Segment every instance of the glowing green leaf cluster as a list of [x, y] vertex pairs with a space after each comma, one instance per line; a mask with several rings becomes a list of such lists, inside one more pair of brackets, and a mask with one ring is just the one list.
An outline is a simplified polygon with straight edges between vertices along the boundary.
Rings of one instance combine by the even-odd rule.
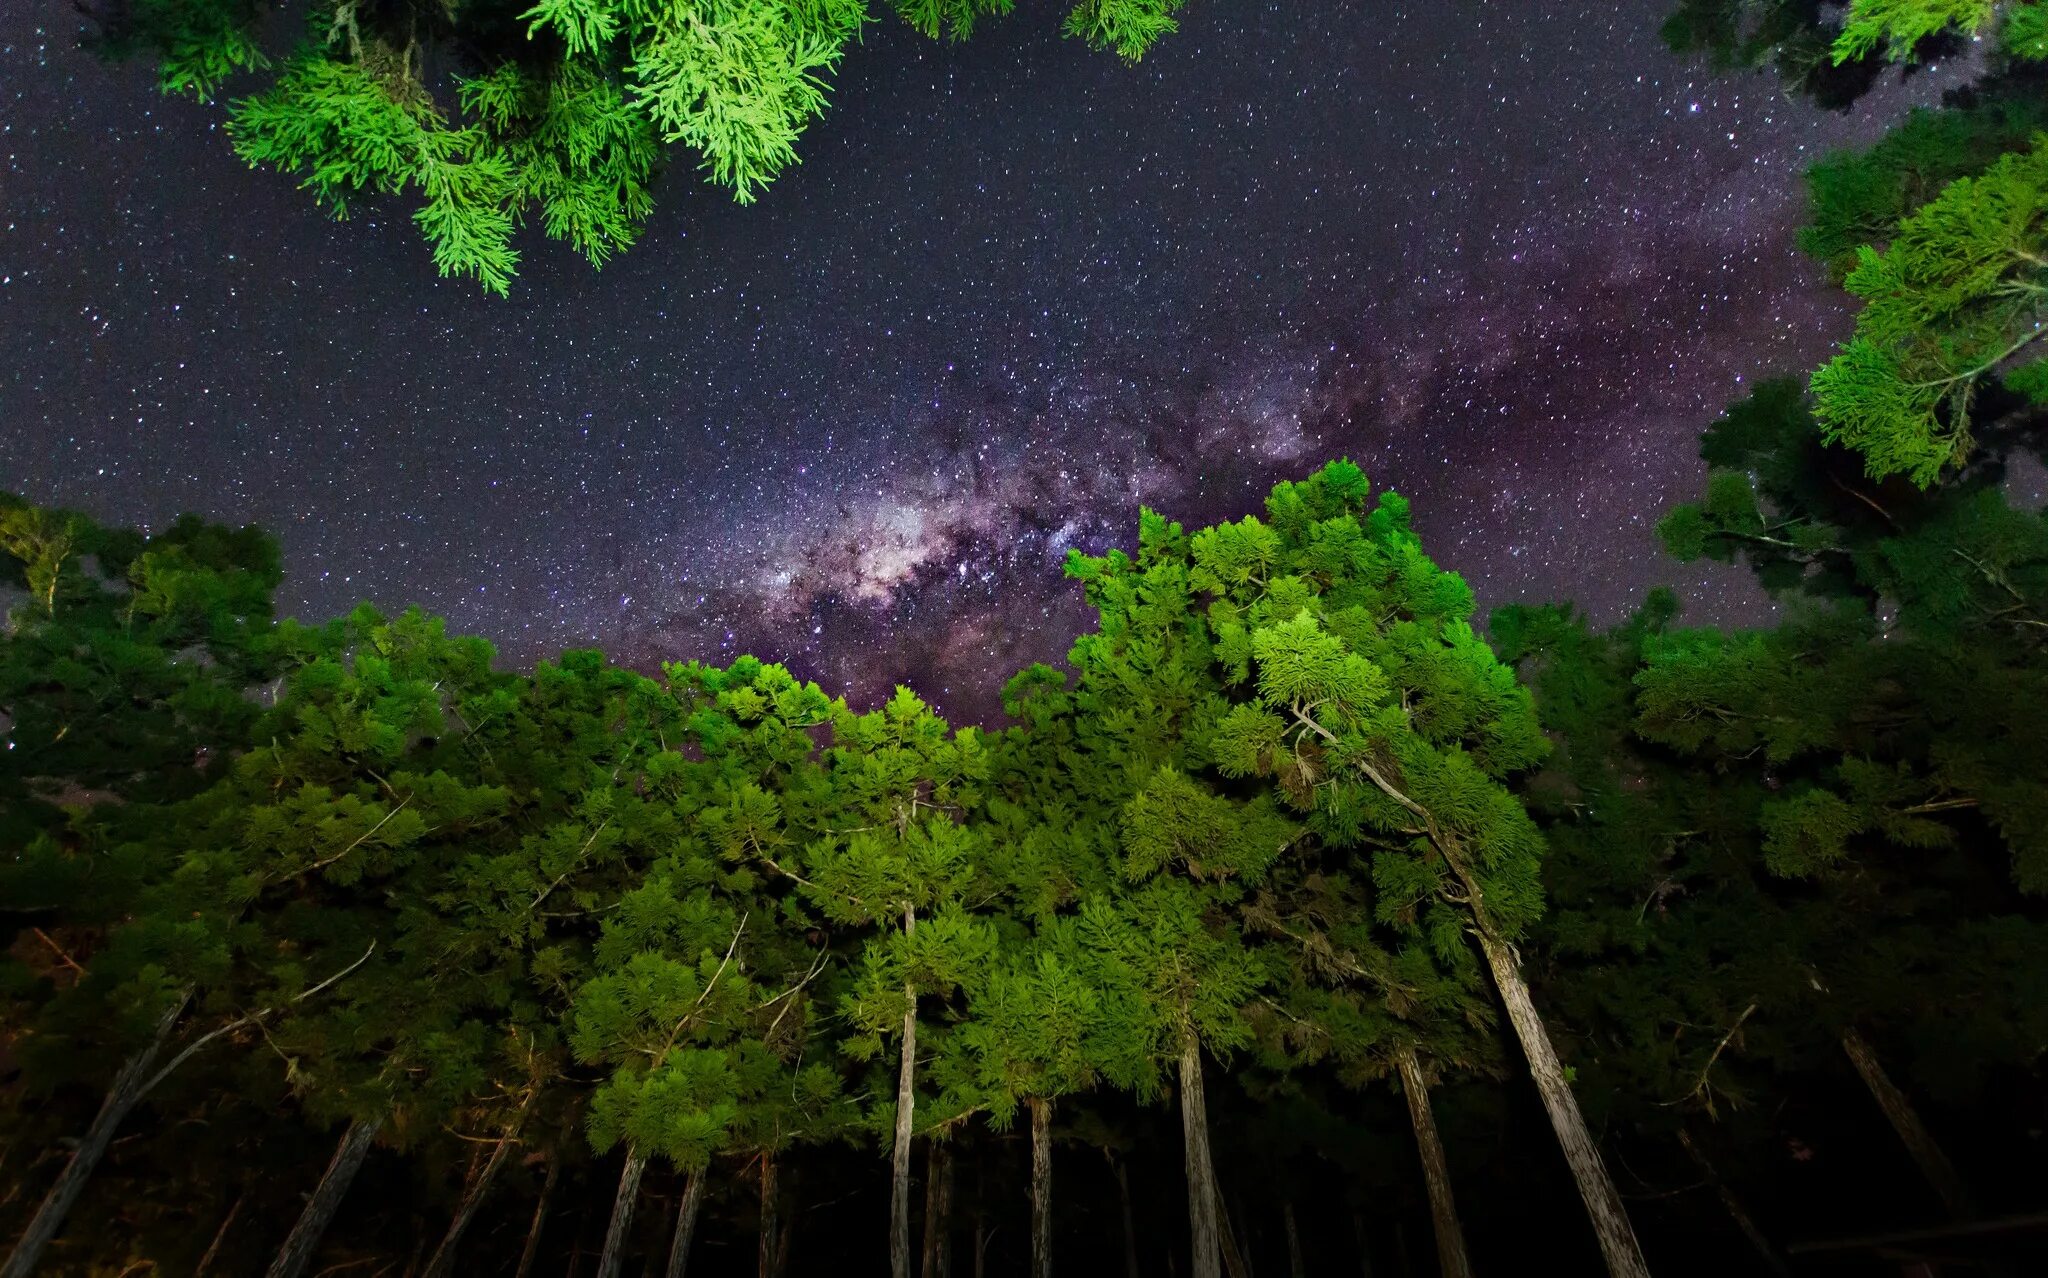
[[[250, 163], [292, 173], [337, 215], [356, 198], [404, 196], [419, 202], [416, 219], [442, 275], [472, 277], [492, 293], [504, 294], [520, 258], [511, 241], [531, 209], [548, 236], [567, 241], [595, 266], [632, 244], [651, 209], [650, 187], [670, 144], [687, 148], [708, 180], [747, 204], [797, 158], [797, 138], [827, 107], [828, 78], [871, 17], [865, 0], [540, 0], [515, 13], [428, 0], [302, 0], [308, 36], [265, 87], [231, 104], [230, 133], [238, 154]], [[95, 43], [108, 54], [154, 53], [165, 90], [211, 97], [238, 73], [263, 72], [263, 6], [252, 0], [136, 0], [105, 15]], [[1069, 17], [1070, 33], [1131, 60], [1174, 27], [1180, 0], [1086, 0]], [[903, 19], [927, 35], [962, 39], [985, 17], [1009, 13], [1011, 0], [895, 0]], [[427, 70], [431, 53], [452, 62], [452, 96]]]
[[1872, 477], [1903, 473], [1923, 488], [1968, 456], [1971, 446], [1970, 407], [1982, 381], [2041, 335], [2042, 302], [2048, 295], [2048, 230], [2048, 138], [2026, 152], [2005, 156], [1979, 176], [1957, 180], [1901, 224], [1887, 249], [1862, 248], [1845, 285], [1864, 302], [1855, 335], [1838, 356], [1811, 378], [1816, 414], [1826, 437], [1861, 452]]

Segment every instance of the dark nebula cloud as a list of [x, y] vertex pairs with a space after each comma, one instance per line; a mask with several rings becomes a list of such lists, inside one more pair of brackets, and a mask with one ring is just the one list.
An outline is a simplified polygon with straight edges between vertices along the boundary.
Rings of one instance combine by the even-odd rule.
[[638, 664], [757, 651], [864, 699], [906, 680], [961, 719], [989, 716], [1002, 677], [1031, 660], [1057, 660], [1086, 617], [1061, 559], [1130, 540], [1141, 502], [1191, 523], [1246, 513], [1271, 483], [1345, 454], [1412, 498], [1433, 554], [1471, 579], [1485, 604], [1565, 597], [1614, 618], [1653, 583], [1679, 584], [1698, 618], [1758, 619], [1768, 608], [1741, 578], [1659, 560], [1649, 527], [1698, 482], [1697, 430], [1750, 380], [1811, 365], [1846, 327], [1839, 301], [1791, 250], [1800, 168], [1820, 149], [1865, 140], [1953, 78], [1939, 71], [1836, 117], [1787, 100], [1765, 79], [1710, 80], [1664, 53], [1654, 34], [1667, 4], [1192, 3], [1182, 33], [1131, 70], [1056, 38], [1057, 12], [1032, 6], [964, 46], [928, 45], [885, 19], [852, 54], [799, 165], [751, 209], [735, 209], [678, 168], [641, 245], [598, 275], [536, 239], [509, 304], [436, 280], [400, 208], [330, 223], [284, 180], [238, 166], [207, 107], [157, 98], [142, 67], [104, 67], [76, 50], [73, 20], [58, 6], [7, 6], [0, 27], [0, 486], [146, 525], [185, 510], [270, 525], [286, 539], [290, 610], [323, 617], [366, 597], [392, 608], [414, 600], [497, 642], [510, 663], [596, 643]]

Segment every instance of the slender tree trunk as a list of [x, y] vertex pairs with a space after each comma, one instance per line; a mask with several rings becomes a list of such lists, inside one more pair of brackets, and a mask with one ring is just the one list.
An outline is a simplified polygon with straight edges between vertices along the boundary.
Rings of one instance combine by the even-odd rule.
[[191, 996], [187, 991], [160, 1017], [150, 1043], [128, 1058], [115, 1077], [91, 1125], [44, 1198], [0, 1270], [0, 1278], [27, 1278], [36, 1268], [47, 1246], [54, 1240], [125, 1118], [146, 1095], [155, 1064]]
[[1364, 1214], [1361, 1210], [1354, 1209], [1351, 1213], [1354, 1239], [1360, 1266], [1360, 1278], [1374, 1278], [1374, 1268], [1371, 1252], [1371, 1241]]
[[1228, 1278], [1251, 1278], [1251, 1272], [1244, 1253], [1238, 1244], [1232, 1217], [1227, 1205], [1222, 1199], [1219, 1184], [1217, 1202], [1217, 1210], [1220, 1229], [1223, 1262]]
[[193, 1278], [201, 1278], [216, 1260], [226, 1235], [246, 1200], [246, 1191], [234, 1201], [193, 1271]]
[[333, 1218], [383, 1125], [383, 1115], [370, 1119], [357, 1119], [346, 1129], [318, 1185], [267, 1272], [267, 1278], [298, 1278], [314, 1257]]
[[1191, 1278], [1222, 1278], [1218, 1191], [1210, 1155], [1200, 1051], [1196, 1037], [1190, 1032], [1183, 1035], [1179, 1067], [1182, 1118], [1191, 1228]]
[[481, 1170], [469, 1186], [447, 1230], [427, 1264], [422, 1278], [445, 1278], [453, 1269], [455, 1255], [461, 1239], [472, 1222], [483, 1200], [514, 1144], [517, 1127], [506, 1131], [494, 1148]]
[[779, 1278], [790, 1270], [794, 1243], [801, 1214], [795, 1204], [796, 1184], [800, 1184], [800, 1178], [793, 1178], [785, 1172], [778, 1174], [777, 1214], [781, 1222], [778, 1234], [778, 1243], [775, 1257], [776, 1273], [766, 1278]]
[[1126, 1278], [1141, 1278], [1136, 1235], [1135, 1217], [1126, 1163], [1105, 1149], [1105, 1156], [1109, 1159], [1117, 1182], [1123, 1229], [1123, 1246]]
[[1436, 1241], [1440, 1270], [1444, 1278], [1472, 1278], [1460, 1217], [1457, 1212], [1445, 1155], [1437, 1130], [1424, 1074], [1414, 1048], [1404, 1046], [1395, 1054], [1423, 1168]]
[[1531, 999], [1514, 952], [1482, 920], [1476, 929], [1490, 969], [1528, 1061], [1529, 1067], [1590, 1217], [1611, 1278], [1649, 1278], [1649, 1272], [1621, 1200], [1605, 1168], [1564, 1075], [1547, 1030]]
[[923, 1278], [947, 1278], [950, 1272], [951, 1206], [954, 1175], [954, 1163], [948, 1143], [933, 1139], [928, 1147], [924, 1244], [921, 1271]]
[[1969, 1190], [1905, 1093], [1894, 1083], [1871, 1047], [1856, 1029], [1852, 1028], [1841, 1035], [1841, 1046], [1931, 1187], [1941, 1199], [1951, 1218], [1961, 1223], [1974, 1218], [1977, 1212]]
[[552, 1195], [556, 1186], [560, 1166], [558, 1158], [550, 1156], [547, 1163], [547, 1169], [541, 1193], [535, 1207], [514, 1278], [529, 1278], [537, 1253]]
[[757, 1246], [757, 1278], [778, 1278], [782, 1268], [781, 1251], [781, 1214], [779, 1166], [773, 1148], [763, 1148], [759, 1184], [759, 1230]]
[[[912, 1278], [909, 1215], [911, 1145], [913, 1122], [916, 1020], [916, 990], [914, 984], [906, 982], [904, 989], [906, 1004], [903, 1023], [893, 1146], [890, 1252], [893, 1278]], [[914, 932], [915, 912], [906, 905], [903, 916], [906, 941]]]
[[1293, 1203], [1290, 1198], [1283, 1201], [1283, 1223], [1289, 1257], [1291, 1278], [1306, 1278], [1306, 1272]]
[[1781, 1278], [1791, 1278], [1791, 1269], [1705, 1155], [1697, 1146], [1686, 1129], [1681, 1127], [1677, 1134], [1678, 1141], [1703, 1176], [1714, 1189], [1725, 1210], [1771, 1272]]
[[666, 1270], [666, 1278], [685, 1278], [691, 1248], [702, 1199], [707, 1170], [689, 1173], [678, 1211], [671, 1249]]
[[1052, 1153], [1051, 1122], [1054, 1104], [1052, 1098], [1032, 1097], [1027, 1102], [1031, 1115], [1032, 1144], [1031, 1149], [1031, 1278], [1051, 1278], [1053, 1270], [1052, 1255]]
[[641, 1182], [648, 1156], [635, 1148], [629, 1147], [612, 1209], [597, 1273], [597, 1278], [617, 1278], [622, 1268], [624, 1252]]

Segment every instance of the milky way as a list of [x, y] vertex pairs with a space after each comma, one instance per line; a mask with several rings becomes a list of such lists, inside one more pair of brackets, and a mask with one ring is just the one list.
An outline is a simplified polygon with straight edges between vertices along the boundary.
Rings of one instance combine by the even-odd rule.
[[435, 278], [402, 208], [331, 223], [284, 179], [238, 166], [209, 107], [156, 97], [146, 68], [104, 66], [81, 52], [62, 6], [9, 5], [0, 17], [0, 487], [147, 526], [185, 510], [272, 527], [286, 541], [286, 610], [324, 618], [365, 597], [391, 608], [415, 601], [496, 642], [509, 664], [595, 643], [636, 664], [758, 651], [862, 699], [906, 680], [960, 718], [986, 718], [1007, 672], [1061, 655], [1085, 617], [1062, 557], [1130, 540], [1140, 503], [1193, 523], [1248, 512], [1270, 483], [1346, 454], [1412, 497], [1431, 552], [1472, 581], [1484, 604], [1569, 597], [1603, 619], [1621, 615], [1649, 584], [1680, 585], [1696, 618], [1756, 618], [1765, 607], [1742, 578], [1658, 559], [1649, 526], [1698, 483], [1697, 430], [1755, 378], [1812, 365], [1845, 328], [1842, 303], [1790, 249], [1802, 167], [1820, 149], [1866, 140], [1952, 78], [1939, 71], [1833, 117], [1784, 98], [1766, 79], [1712, 80], [1664, 52], [1654, 34], [1669, 0], [1610, 5], [1191, 2], [1180, 32], [1133, 70], [1056, 38], [1057, 8], [1032, 4], [964, 46], [929, 45], [885, 18], [850, 55], [799, 165], [746, 210], [672, 170], [642, 244], [598, 274], [535, 237], [510, 303]]

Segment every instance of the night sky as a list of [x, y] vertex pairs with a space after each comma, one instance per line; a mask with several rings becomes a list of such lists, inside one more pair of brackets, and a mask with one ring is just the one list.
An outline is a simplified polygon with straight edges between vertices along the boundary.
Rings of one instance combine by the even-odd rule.
[[146, 66], [106, 67], [80, 51], [68, 5], [0, 5], [0, 487], [116, 522], [159, 526], [181, 510], [273, 528], [286, 544], [285, 612], [321, 620], [366, 597], [391, 610], [414, 601], [495, 642], [511, 664], [594, 643], [635, 664], [754, 651], [862, 699], [905, 680], [963, 720], [991, 715], [1001, 678], [1026, 662], [1058, 659], [1084, 620], [1078, 589], [1058, 573], [1065, 550], [1130, 543], [1140, 502], [1192, 523], [1247, 513], [1271, 483], [1345, 454], [1412, 498], [1430, 551], [1493, 603], [1568, 598], [1609, 619], [1657, 582], [1679, 585], [1699, 621], [1763, 616], [1747, 577], [1660, 559], [1650, 525], [1698, 484], [1697, 432], [1751, 380], [1814, 365], [1848, 326], [1842, 302], [1790, 248], [1802, 166], [1820, 149], [1863, 141], [1952, 80], [1943, 70], [1830, 117], [1759, 78], [1714, 80], [1663, 51], [1655, 30], [1669, 4], [1301, 3], [1192, 0], [1181, 27], [1135, 70], [1057, 37], [1059, 7], [1029, 2], [963, 46], [929, 44], [886, 15], [846, 57], [828, 114], [801, 139], [802, 162], [745, 209], [673, 167], [641, 244], [600, 272], [534, 234], [509, 303], [436, 278], [404, 205], [331, 222], [287, 179], [239, 165], [211, 108], [158, 97]]

